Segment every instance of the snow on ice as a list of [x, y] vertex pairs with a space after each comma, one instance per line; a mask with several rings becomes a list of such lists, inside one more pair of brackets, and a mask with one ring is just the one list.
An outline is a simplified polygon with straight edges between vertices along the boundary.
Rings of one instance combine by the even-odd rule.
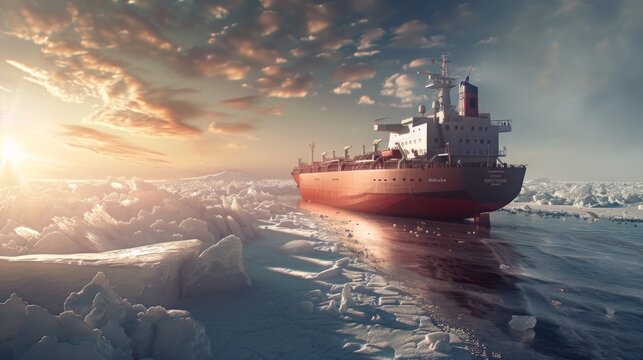
[[0, 354], [3, 358], [64, 360], [71, 359], [128, 359], [149, 357], [160, 360], [167, 359], [212, 359], [210, 341], [202, 324], [194, 320], [189, 312], [181, 310], [167, 310], [161, 306], [148, 307], [138, 304], [134, 305], [119, 296], [103, 273], [99, 272], [95, 277], [78, 292], [73, 292], [64, 303], [64, 312], [54, 315], [47, 310], [37, 305], [29, 305], [14, 293], [8, 300], [0, 304], [0, 316], [3, 320], [0, 324]]
[[182, 296], [190, 296], [224, 291], [248, 286], [251, 282], [244, 270], [242, 241], [232, 234], [202, 251], [203, 243], [198, 240], [187, 240], [163, 243], [99, 253], [88, 253], [57, 255], [26, 255], [11, 257], [0, 257], [0, 298], [7, 297], [14, 291], [29, 302], [37, 304], [53, 311], [61, 311], [63, 302], [70, 292], [86, 283], [98, 272], [103, 272], [109, 277], [119, 293], [131, 300], [148, 306], [155, 305], [172, 306]]
[[583, 218], [592, 221], [596, 221], [601, 218], [619, 221], [643, 221], [643, 183], [637, 182], [574, 182], [552, 181], [548, 179], [538, 179], [525, 182], [521, 192], [515, 200], [506, 207], [507, 211], [543, 215], [550, 215], [560, 217], [570, 216]]

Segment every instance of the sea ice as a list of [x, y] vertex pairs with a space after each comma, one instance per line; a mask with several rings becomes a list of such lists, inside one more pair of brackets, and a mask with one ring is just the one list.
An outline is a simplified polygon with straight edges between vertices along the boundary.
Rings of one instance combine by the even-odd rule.
[[513, 330], [520, 331], [525, 331], [534, 328], [537, 322], [536, 316], [524, 315], [512, 315], [510, 322], [509, 320], [509, 325]]
[[309, 254], [315, 251], [314, 247], [310, 241], [304, 240], [292, 240], [281, 246], [283, 252], [289, 254]]
[[82, 290], [69, 296], [65, 304], [65, 311], [56, 317], [38, 305], [27, 305], [14, 294], [10, 299], [0, 305], [0, 314], [5, 321], [0, 326], [0, 347], [13, 346], [14, 359], [126, 359], [152, 357], [159, 360], [172, 359], [190, 359], [194, 360], [211, 359], [210, 340], [206, 334], [203, 325], [195, 321], [188, 312], [180, 310], [167, 310], [159, 306], [147, 308], [142, 305], [132, 305], [117, 294], [104, 274], [99, 272]]
[[450, 335], [445, 332], [433, 332], [426, 335], [423, 343], [427, 346], [429, 350], [442, 353], [448, 353], [450, 350], [450, 344], [449, 346], [450, 339]]

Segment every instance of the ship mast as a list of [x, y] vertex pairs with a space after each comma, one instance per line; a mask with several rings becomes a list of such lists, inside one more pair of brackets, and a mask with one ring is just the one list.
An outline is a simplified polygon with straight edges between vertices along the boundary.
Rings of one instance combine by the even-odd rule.
[[439, 108], [435, 110], [443, 112], [443, 119], [448, 117], [452, 109], [450, 98], [450, 89], [456, 86], [456, 79], [448, 76], [449, 53], [445, 52], [441, 54], [440, 73], [421, 71], [417, 74], [423, 74], [428, 76], [428, 81], [425, 86], [425, 88], [430, 89], [437, 90], [438, 94]]

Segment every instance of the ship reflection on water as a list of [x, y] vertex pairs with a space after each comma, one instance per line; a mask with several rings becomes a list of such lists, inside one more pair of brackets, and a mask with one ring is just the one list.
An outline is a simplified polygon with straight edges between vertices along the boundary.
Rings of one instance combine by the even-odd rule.
[[[493, 229], [475, 226], [472, 221], [452, 222], [442, 222], [419, 219], [390, 217], [348, 211], [309, 202], [299, 201], [299, 208], [311, 213], [338, 234], [344, 244], [358, 251], [362, 251], [369, 261], [402, 283], [410, 293], [418, 294], [439, 321], [450, 326], [472, 331], [477, 339], [486, 342], [490, 339], [499, 346], [493, 346], [487, 350], [513, 353], [526, 351], [513, 347], [533, 337], [533, 332], [516, 334], [509, 331], [507, 323], [513, 314], [520, 314], [525, 305], [525, 298], [517, 284], [518, 279], [505, 271], [519, 255], [508, 244], [493, 237]], [[532, 353], [523, 354], [524, 358], [539, 358]]]

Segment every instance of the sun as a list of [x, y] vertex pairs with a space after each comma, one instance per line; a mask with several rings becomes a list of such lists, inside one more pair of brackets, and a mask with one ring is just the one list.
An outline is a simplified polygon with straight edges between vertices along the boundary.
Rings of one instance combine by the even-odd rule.
[[0, 154], [0, 158], [4, 160], [9, 161], [16, 163], [25, 158], [25, 154], [15, 141], [9, 138], [4, 138], [2, 146], [2, 150]]

